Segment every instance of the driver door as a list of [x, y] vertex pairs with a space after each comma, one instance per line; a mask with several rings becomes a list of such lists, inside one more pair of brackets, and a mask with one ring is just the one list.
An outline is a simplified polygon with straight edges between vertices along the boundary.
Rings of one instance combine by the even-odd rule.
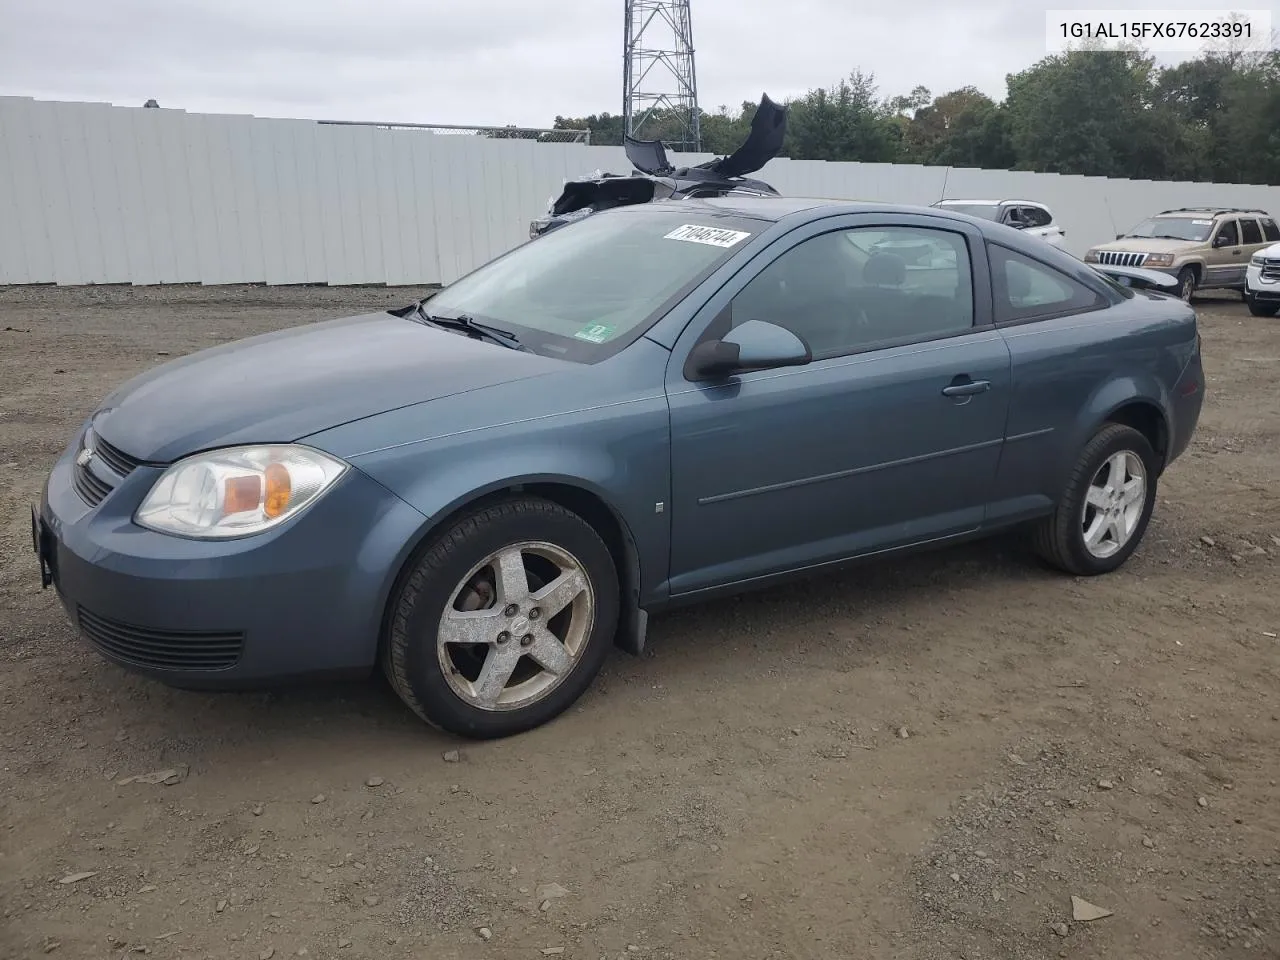
[[[963, 535], [980, 527], [992, 492], [1003, 440], [1010, 390], [1010, 355], [1003, 339], [992, 326], [989, 275], [982, 236], [975, 228], [924, 215], [896, 216], [889, 225], [869, 214], [825, 219], [796, 229], [764, 250], [704, 305], [675, 344], [666, 375], [672, 439], [671, 596], [695, 594], [864, 554]], [[692, 347], [752, 319], [782, 325], [806, 341], [815, 357], [805, 365], [749, 373], [699, 382], [685, 368]]]
[[1242, 246], [1239, 222], [1234, 219], [1225, 219], [1220, 222], [1216, 233], [1211, 242], [1211, 249], [1205, 268], [1202, 286], [1209, 287], [1230, 286], [1236, 284], [1243, 284], [1247, 267], [1248, 259]]

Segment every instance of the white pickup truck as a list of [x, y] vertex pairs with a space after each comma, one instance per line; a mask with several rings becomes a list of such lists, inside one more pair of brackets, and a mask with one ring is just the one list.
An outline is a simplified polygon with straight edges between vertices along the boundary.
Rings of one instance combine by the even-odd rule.
[[1258, 317], [1274, 317], [1280, 310], [1280, 243], [1276, 243], [1254, 252], [1247, 266], [1244, 296], [1251, 314]]

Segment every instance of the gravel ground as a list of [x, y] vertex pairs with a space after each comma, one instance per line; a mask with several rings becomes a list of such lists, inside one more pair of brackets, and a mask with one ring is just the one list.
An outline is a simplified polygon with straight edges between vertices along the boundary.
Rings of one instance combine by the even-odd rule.
[[[51, 591], [41, 593], [30, 548], [27, 506], [73, 427], [114, 384], [158, 362], [226, 339], [408, 301], [415, 291], [257, 288], [96, 289], [0, 288], [0, 699], [4, 749], [0, 815], [0, 957], [451, 958], [924, 958], [1280, 958], [1280, 592], [1276, 591], [1280, 536], [1280, 321], [1253, 320], [1233, 296], [1200, 300], [1210, 392], [1195, 445], [1167, 474], [1145, 546], [1119, 574], [1079, 581], [1042, 570], [1015, 541], [999, 541], [902, 560], [657, 617], [647, 657], [614, 656], [590, 694], [556, 723], [506, 742], [460, 745], [421, 726], [379, 682], [237, 695], [177, 692], [111, 667], [77, 641]], [[1072, 920], [1073, 895], [1112, 912], [1088, 923]], [[179, 771], [170, 785], [121, 781], [168, 767]]]

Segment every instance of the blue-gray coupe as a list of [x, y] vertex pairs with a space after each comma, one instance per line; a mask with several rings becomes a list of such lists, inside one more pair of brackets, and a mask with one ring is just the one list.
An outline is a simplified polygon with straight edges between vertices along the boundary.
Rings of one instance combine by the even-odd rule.
[[915, 548], [944, 545], [1023, 525], [1046, 562], [1074, 576], [1105, 574], [1125, 563], [1145, 534], [1161, 474], [1190, 444], [1205, 391], [1195, 312], [1177, 297], [1120, 283], [1065, 253], [1008, 227], [935, 208], [780, 198], [731, 198], [623, 206], [529, 241], [419, 302], [387, 312], [321, 322], [228, 344], [159, 365], [107, 395], [54, 464], [31, 523], [43, 584], [54, 586], [81, 636], [109, 660], [182, 688], [246, 687], [312, 675], [367, 675], [381, 664], [395, 691], [428, 723], [478, 739], [513, 734], [551, 720], [583, 695], [612, 646], [640, 653], [650, 612]]

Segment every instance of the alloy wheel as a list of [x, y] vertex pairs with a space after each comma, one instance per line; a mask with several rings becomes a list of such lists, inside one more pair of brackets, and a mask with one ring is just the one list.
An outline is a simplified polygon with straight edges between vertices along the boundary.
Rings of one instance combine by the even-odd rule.
[[543, 541], [526, 541], [502, 548], [474, 567], [456, 588], [438, 624], [437, 649], [441, 669], [452, 691], [467, 703], [484, 710], [503, 711], [525, 708], [543, 699], [563, 681], [575, 667], [590, 637], [596, 614], [596, 595], [583, 563], [562, 547]]
[[1122, 550], [1132, 537], [1142, 518], [1147, 492], [1146, 472], [1141, 458], [1131, 451], [1123, 450], [1108, 457], [1091, 480], [1082, 512], [1081, 526], [1085, 547], [1091, 555], [1099, 559], [1105, 559]]

